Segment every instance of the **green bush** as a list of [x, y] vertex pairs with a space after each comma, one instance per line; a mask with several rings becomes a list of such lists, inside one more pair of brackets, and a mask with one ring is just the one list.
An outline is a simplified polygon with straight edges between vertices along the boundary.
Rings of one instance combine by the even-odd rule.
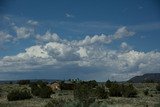
[[77, 100], [83, 101], [89, 98], [91, 94], [89, 93], [91, 93], [91, 89], [86, 85], [79, 85], [81, 84], [77, 85], [75, 90], [74, 91], [74, 98], [79, 99]]
[[98, 87], [98, 85], [97, 81], [93, 80], [91, 80], [86, 83], [90, 86], [88, 87], [95, 88], [97, 85]]
[[85, 84], [81, 85], [79, 84], [74, 91], [74, 97], [75, 99], [80, 101], [83, 105], [83, 107], [89, 107], [89, 105], [95, 101], [96, 90], [91, 88], [87, 85]]
[[89, 105], [93, 103], [94, 101], [95, 103], [95, 99], [104, 99], [108, 98], [108, 91], [105, 90], [105, 87], [96, 86], [92, 85], [87, 85], [89, 84], [85, 82], [84, 84], [84, 82], [82, 83], [77, 84], [75, 89], [74, 92], [74, 98], [77, 100], [81, 101], [84, 107], [89, 107]]
[[60, 86], [62, 90], [74, 90], [75, 88], [75, 84], [73, 83], [61, 83], [61, 86]]
[[122, 89], [124, 98], [125, 97], [136, 97], [137, 93], [137, 90], [132, 86], [134, 85], [131, 84], [127, 85], [125, 87], [125, 84], [123, 88]]
[[53, 93], [51, 88], [47, 86], [42, 88], [41, 87], [39, 97], [44, 98], [50, 98], [50, 95]]
[[106, 90], [105, 89], [104, 87], [97, 87], [96, 90], [96, 97], [100, 99], [104, 99], [108, 98], [109, 94], [110, 93]]
[[157, 91], [160, 91], [160, 82], [156, 87]]
[[109, 91], [110, 96], [120, 97], [124, 96], [125, 97], [136, 97], [137, 93], [137, 90], [132, 86], [134, 85], [128, 84], [130, 85], [119, 84], [115, 82], [106, 82], [107, 87], [108, 85]]
[[40, 93], [40, 89], [36, 83], [31, 83], [30, 85], [31, 89], [31, 93], [36, 96], [38, 96]]
[[21, 100], [28, 99], [32, 98], [31, 94], [29, 90], [12, 90], [7, 96], [8, 101], [12, 101]]
[[149, 89], [147, 88], [148, 89], [144, 89], [143, 92], [146, 96], [147, 95], [149, 94]]
[[17, 83], [20, 85], [25, 85], [30, 84], [30, 80], [19, 80]]
[[31, 83], [29, 86], [31, 87], [31, 91], [34, 96], [37, 96], [43, 98], [50, 98], [50, 96], [53, 92], [51, 88], [52, 87], [47, 86], [44, 82], [40, 81], [42, 82], [39, 81], [35, 83]]
[[111, 87], [112, 83], [110, 80], [107, 80], [105, 84], [106, 87], [109, 88]]
[[109, 92], [110, 96], [121, 97], [123, 92], [122, 86], [116, 83], [112, 83], [109, 89]]

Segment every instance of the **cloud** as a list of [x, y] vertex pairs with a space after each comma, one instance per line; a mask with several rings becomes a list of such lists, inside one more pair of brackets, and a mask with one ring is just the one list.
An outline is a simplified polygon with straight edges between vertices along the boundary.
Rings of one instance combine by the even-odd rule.
[[[13, 15], [2, 15], [2, 18], [0, 18], [2, 20], [1, 25], [3, 31], [7, 31], [9, 32], [4, 32], [7, 34], [12, 36], [13, 43], [15, 41], [17, 41], [21, 39], [27, 39], [34, 36], [34, 32], [36, 28], [35, 29], [35, 25], [38, 25], [38, 21], [30, 20], [27, 21], [27, 24], [25, 20], [24, 22], [24, 18], [12, 16]], [[34, 26], [29, 26], [32, 25]]]
[[50, 33], [48, 30], [44, 35], [40, 36], [42, 35], [37, 35], [36, 38], [37, 42], [41, 43], [46, 42], [53, 42], [61, 40], [60, 39], [60, 37], [55, 33]]
[[65, 13], [65, 16], [68, 18], [74, 18], [75, 16], [71, 14], [67, 13]]
[[121, 44], [121, 48], [123, 49], [129, 46], [127, 44], [126, 42], [122, 42]]
[[79, 53], [80, 57], [83, 57], [81, 58], [86, 57], [89, 55], [87, 55], [87, 51], [86, 48], [82, 47], [79, 47], [79, 50], [76, 52]]
[[107, 44], [111, 42], [112, 40], [110, 36], [107, 36], [103, 34], [99, 35], [101, 36], [97, 35], [92, 36], [94, 37], [86, 36], [84, 40], [81, 40], [77, 42], [77, 45], [90, 45], [96, 43], [106, 43]]
[[[47, 31], [44, 35], [40, 35], [35, 38], [43, 43], [26, 48], [25, 51], [13, 56], [6, 56], [0, 59], [0, 72], [28, 72], [40, 71], [44, 72], [44, 74], [48, 71], [52, 72], [55, 75], [58, 75], [59, 72], [64, 75], [69, 74], [73, 76], [78, 75], [85, 79], [89, 78], [91, 79], [104, 80], [111, 79], [122, 80], [126, 80], [133, 76], [151, 72], [160, 72], [160, 52], [153, 52], [155, 51], [147, 52], [142, 52], [136, 51], [129, 46], [125, 41], [120, 44], [120, 51], [107, 48], [106, 46], [100, 44], [108, 44], [115, 40], [121, 39], [127, 37], [133, 36], [134, 33], [130, 31], [125, 27], [121, 27], [112, 35], [108, 35], [101, 34], [103, 35], [87, 36], [81, 40], [71, 40], [71, 41], [60, 38], [57, 34]], [[57, 74], [54, 73], [58, 72]]]
[[129, 51], [133, 48], [125, 42], [122, 42], [120, 46], [121, 51], [124, 52], [125, 52]]
[[13, 38], [13, 36], [5, 32], [1, 31], [0, 32], [0, 44], [2, 44], [6, 42], [10, 42]]
[[[54, 70], [58, 68], [61, 72], [65, 71], [68, 67], [75, 66], [77, 67], [77, 69], [83, 68], [88, 69], [94, 69], [98, 70], [96, 72], [90, 71], [83, 71], [90, 74], [88, 76], [87, 78], [91, 78], [90, 75], [93, 76], [93, 74], [95, 75], [99, 75], [100, 77], [92, 77], [98, 79], [101, 77], [102, 81], [103, 80], [108, 79], [108, 78], [113, 79], [113, 78], [121, 80], [125, 79], [126, 80], [133, 76], [134, 75], [138, 75], [151, 72], [159, 72], [160, 68], [160, 53], [158, 52], [149, 52], [145, 53], [132, 50], [126, 52], [122, 52], [115, 50], [107, 50], [102, 47], [92, 46], [81, 47], [71, 46], [68, 44], [54, 42], [50, 42], [44, 45], [36, 45], [26, 49], [24, 53], [20, 53], [14, 56], [6, 56], [0, 60], [0, 66], [1, 72], [17, 71], [21, 72], [28, 71], [32, 71], [36, 69], [41, 70], [45, 72], [47, 66], [51, 67], [52, 68], [54, 74]], [[75, 71], [82, 75], [83, 73], [80, 71]]]
[[35, 26], [39, 24], [38, 21], [30, 20], [28, 20], [27, 23], [31, 25]]
[[30, 37], [32, 34], [33, 36], [34, 30], [34, 29], [24, 27], [20, 27], [14, 26], [14, 29], [16, 33], [16, 40], [21, 39], [26, 39]]
[[118, 29], [114, 35], [114, 36], [115, 39], [119, 39], [125, 37], [133, 36], [135, 33], [136, 32], [129, 31], [126, 27], [122, 27]]
[[0, 49], [4, 50], [5, 48], [6, 50], [6, 46], [2, 46], [7, 43], [12, 44], [16, 42], [14, 41], [18, 41], [22, 39], [27, 39], [31, 37], [34, 37], [34, 29], [29, 28], [25, 27], [18, 27], [14, 25], [13, 26], [14, 33], [11, 31], [12, 34], [9, 33], [4, 31], [0, 31]]
[[57, 61], [53, 59], [51, 59], [48, 55], [48, 53], [44, 51], [42, 46], [40, 45], [34, 45], [36, 46], [32, 46], [26, 49], [25, 48], [25, 52], [17, 54], [18, 55], [12, 56], [7, 56], [3, 57], [3, 60], [2, 58], [0, 62], [1, 70], [3, 70], [5, 72], [13, 70], [19, 71], [24, 72], [22, 71], [27, 71], [35, 68], [44, 66], [45, 65], [53, 64], [53, 63]]
[[97, 43], [109, 44], [110, 43], [114, 40], [121, 39], [121, 38], [133, 36], [135, 33], [136, 32], [129, 31], [126, 27], [122, 27], [120, 28], [116, 31], [114, 35], [105, 35], [103, 34], [99, 35], [95, 35], [91, 37], [90, 36], [86, 36], [84, 40], [80, 40], [78, 43], [76, 40], [77, 44], [78, 45], [88, 45], [92, 44]]
[[2, 31], [0, 31], [0, 51], [5, 50], [7, 49], [6, 44], [7, 43], [12, 42], [14, 38], [14, 37], [6, 32]]

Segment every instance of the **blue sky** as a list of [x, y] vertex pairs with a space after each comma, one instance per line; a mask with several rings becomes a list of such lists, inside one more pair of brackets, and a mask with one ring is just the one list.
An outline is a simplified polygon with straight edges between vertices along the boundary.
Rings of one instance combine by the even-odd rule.
[[[134, 0], [130, 1], [126, 0], [72, 0], [50, 0], [46, 1], [42, 0], [2, 0], [0, 3], [0, 67], [1, 80], [5, 79], [30, 78], [52, 78], [65, 79], [78, 77], [82, 79], [95, 79], [99, 81], [104, 81], [108, 79], [117, 80], [126, 80], [136, 75], [153, 72], [160, 72], [160, 65], [158, 64], [160, 60], [160, 18], [160, 4], [159, 0]], [[35, 74], [39, 73], [39, 75]]]

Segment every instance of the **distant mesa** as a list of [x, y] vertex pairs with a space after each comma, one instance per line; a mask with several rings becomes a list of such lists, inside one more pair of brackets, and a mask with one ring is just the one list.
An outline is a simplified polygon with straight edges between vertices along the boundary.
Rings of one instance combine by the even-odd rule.
[[137, 83], [147, 83], [160, 82], [160, 73], [149, 73], [145, 74], [141, 76], [136, 76], [132, 78], [129, 80], [128, 81], [128, 82]]

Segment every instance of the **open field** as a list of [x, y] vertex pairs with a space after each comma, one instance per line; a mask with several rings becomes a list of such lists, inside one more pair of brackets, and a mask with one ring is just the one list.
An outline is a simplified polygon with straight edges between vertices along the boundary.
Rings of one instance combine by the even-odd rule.
[[[100, 100], [102, 99], [96, 99], [96, 103], [97, 101], [99, 103], [104, 102], [106, 106], [107, 105], [106, 107], [159, 107], [160, 105], [160, 93], [157, 92], [155, 88], [156, 84], [157, 83], [137, 83], [133, 84], [138, 91], [138, 94], [136, 98], [117, 97], [110, 97], [107, 99]], [[25, 88], [30, 89], [30, 87], [26, 85], [19, 86], [18, 84], [1, 84], [0, 87], [0, 107], [44, 107], [50, 100], [57, 99], [61, 99], [66, 101], [67, 100], [74, 100], [74, 98], [73, 91], [62, 90], [60, 91], [55, 91], [55, 94], [53, 94], [52, 93], [51, 98], [40, 98], [34, 97], [30, 99], [17, 101], [8, 101], [7, 98], [8, 91], [9, 93], [12, 89], [21, 88], [19, 89], [24, 89]], [[149, 93], [148, 95], [144, 95], [143, 90], [145, 89], [147, 88], [149, 89]]]

